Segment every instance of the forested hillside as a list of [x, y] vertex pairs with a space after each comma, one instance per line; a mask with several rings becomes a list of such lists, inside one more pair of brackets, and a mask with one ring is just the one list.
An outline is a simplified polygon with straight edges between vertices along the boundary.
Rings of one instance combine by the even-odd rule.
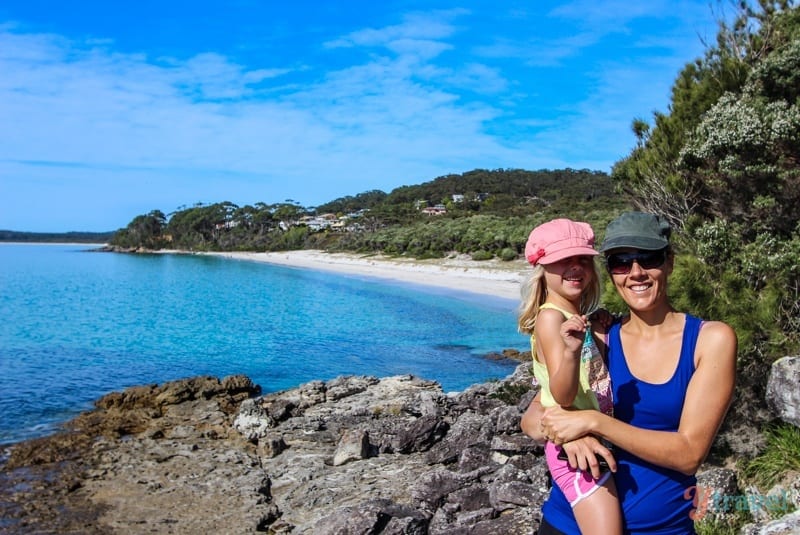
[[390, 192], [372, 191], [337, 199], [315, 208], [290, 203], [266, 204], [261, 202], [241, 207], [229, 202], [183, 208], [167, 216], [158, 210], [136, 218], [112, 240], [116, 246], [156, 249], [166, 247], [196, 250], [238, 250], [271, 251], [306, 248], [404, 254], [416, 257], [441, 257], [456, 251], [482, 257], [502, 255], [509, 260], [521, 252], [531, 227], [549, 218], [567, 214], [601, 224], [627, 205], [614, 190], [608, 174], [586, 170], [490, 170], [476, 170], [460, 175], [447, 175], [419, 185], [403, 186]]

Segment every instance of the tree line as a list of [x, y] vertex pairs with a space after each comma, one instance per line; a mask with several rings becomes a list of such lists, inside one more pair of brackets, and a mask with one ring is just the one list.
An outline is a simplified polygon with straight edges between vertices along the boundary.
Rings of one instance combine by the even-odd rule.
[[29, 232], [6, 230], [0, 230], [0, 242], [39, 243], [75, 243], [98, 244], [109, 243], [115, 235], [115, 232], [85, 232], [77, 231], [61, 233], [37, 232]]
[[[419, 185], [403, 186], [388, 193], [372, 191], [337, 199], [316, 207], [304, 207], [292, 202], [268, 204], [262, 202], [243, 206], [225, 202], [181, 208], [167, 216], [160, 209], [138, 216], [114, 236], [112, 243], [120, 247], [158, 249], [167, 247], [201, 251], [229, 251], [233, 250], [270, 251], [310, 248], [364, 252], [378, 252], [419, 257], [441, 257], [454, 251], [494, 256], [504, 251], [506, 259], [510, 257], [509, 249], [520, 254], [525, 241], [525, 227], [547, 218], [571, 211], [586, 213], [624, 207], [625, 203], [615, 192], [609, 176], [601, 172], [571, 169], [530, 171], [498, 169], [471, 171], [462, 175], [447, 175]], [[331, 214], [346, 221], [339, 230], [330, 229], [320, 232], [304, 222], [309, 216]], [[447, 212], [440, 216], [426, 215], [421, 208], [441, 204]]]

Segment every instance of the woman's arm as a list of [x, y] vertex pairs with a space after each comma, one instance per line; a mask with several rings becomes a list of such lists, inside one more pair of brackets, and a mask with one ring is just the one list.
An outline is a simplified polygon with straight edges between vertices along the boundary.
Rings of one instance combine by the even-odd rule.
[[731, 401], [735, 380], [735, 363], [737, 347], [736, 335], [728, 325], [720, 322], [708, 322], [702, 327], [697, 344], [697, 365], [687, 390], [678, 430], [674, 432], [656, 431], [638, 428], [611, 418], [597, 411], [564, 411], [557, 407], [547, 409], [542, 419], [548, 436], [558, 444], [587, 434], [594, 434], [604, 438], [646, 461], [687, 474], [693, 474], [706, 457]]
[[[599, 479], [601, 471], [597, 457], [598, 454], [605, 459], [611, 471], [616, 472], [616, 462], [612, 454], [599, 440], [591, 436], [586, 436], [570, 442], [563, 446], [569, 457], [569, 462], [571, 466], [591, 471], [595, 479]], [[525, 434], [540, 444], [544, 444], [547, 439], [542, 432], [541, 419], [544, 413], [544, 409], [540, 402], [540, 397], [538, 393], [531, 402], [522, 417], [520, 425]]]

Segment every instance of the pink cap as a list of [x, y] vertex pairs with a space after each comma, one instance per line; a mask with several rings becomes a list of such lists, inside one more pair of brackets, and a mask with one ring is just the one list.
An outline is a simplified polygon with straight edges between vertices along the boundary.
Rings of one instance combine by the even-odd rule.
[[593, 248], [594, 242], [594, 234], [590, 225], [583, 222], [577, 222], [567, 219], [555, 219], [540, 225], [533, 229], [528, 238], [525, 249], [525, 256], [528, 262], [533, 265], [540, 264], [551, 264], [572, 256], [585, 255], [595, 255], [599, 253]]

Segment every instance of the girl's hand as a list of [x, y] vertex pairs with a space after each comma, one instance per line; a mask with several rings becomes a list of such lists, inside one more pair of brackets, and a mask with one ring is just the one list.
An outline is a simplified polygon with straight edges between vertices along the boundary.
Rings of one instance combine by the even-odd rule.
[[562, 448], [567, 455], [569, 464], [574, 468], [578, 468], [584, 471], [591, 471], [592, 475], [595, 479], [599, 479], [603, 471], [600, 466], [599, 456], [607, 462], [608, 468], [611, 472], [616, 472], [617, 468], [616, 462], [611, 451], [607, 448], [594, 436], [589, 435], [563, 444]]
[[595, 415], [600, 414], [599, 411], [591, 410], [568, 410], [558, 406], [554, 406], [545, 409], [541, 422], [543, 432], [547, 439], [558, 445], [580, 438], [591, 433], [591, 418]]
[[563, 340], [566, 350], [571, 353], [579, 355], [585, 336], [588, 324], [586, 316], [576, 314], [561, 324], [560, 330], [560, 334]]

